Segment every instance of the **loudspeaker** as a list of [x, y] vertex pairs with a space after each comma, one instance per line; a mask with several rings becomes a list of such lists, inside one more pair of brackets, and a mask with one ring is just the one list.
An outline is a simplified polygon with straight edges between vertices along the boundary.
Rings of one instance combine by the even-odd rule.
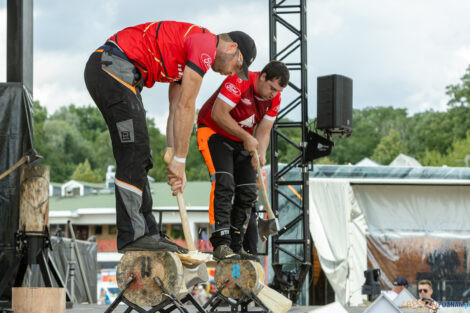
[[353, 88], [352, 79], [344, 76], [335, 74], [335, 75], [322, 76], [317, 78], [317, 128], [333, 136], [342, 137], [346, 137], [350, 135], [353, 129], [352, 112], [352, 102]]

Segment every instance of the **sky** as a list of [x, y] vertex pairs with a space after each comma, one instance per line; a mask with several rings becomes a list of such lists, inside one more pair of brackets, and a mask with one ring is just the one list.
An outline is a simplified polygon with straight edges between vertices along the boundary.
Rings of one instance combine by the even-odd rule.
[[[470, 62], [470, 0], [355, 0], [307, 0], [308, 98], [309, 119], [316, 117], [316, 80], [319, 75], [340, 74], [353, 79], [353, 107], [360, 109], [368, 107], [387, 106], [407, 109], [409, 114], [431, 110], [445, 110], [449, 99], [445, 92], [445, 86], [459, 82]], [[83, 70], [89, 55], [111, 35], [125, 27], [158, 20], [173, 20], [189, 22], [206, 27], [215, 34], [236, 30], [246, 31], [257, 43], [258, 55], [250, 70], [259, 71], [269, 60], [269, 29], [268, 0], [217, 1], [213, 0], [194, 1], [120, 0], [82, 0], [78, 1], [42, 0], [34, 2], [34, 76], [33, 97], [46, 107], [50, 114], [62, 106], [72, 104], [79, 106], [93, 105], [92, 100], [88, 94], [83, 79]], [[167, 84], [157, 84], [152, 89], [145, 88], [142, 95], [149, 116], [155, 119], [157, 126], [164, 132], [168, 109]], [[195, 106], [199, 108], [218, 87], [224, 77], [211, 70], [205, 77]], [[0, 0], [0, 42], [6, 42], [6, 0]], [[6, 43], [0, 47], [0, 82], [6, 81]], [[278, 30], [279, 40], [289, 40], [289, 36], [282, 28]], [[284, 104], [295, 94], [290, 89], [283, 93]], [[293, 73], [292, 80], [298, 82], [297, 74]], [[297, 2], [289, 0], [285, 4]]]

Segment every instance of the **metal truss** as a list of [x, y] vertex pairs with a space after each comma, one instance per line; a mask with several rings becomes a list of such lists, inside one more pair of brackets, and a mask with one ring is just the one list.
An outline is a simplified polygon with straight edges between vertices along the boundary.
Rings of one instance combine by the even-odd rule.
[[[271, 133], [271, 201], [274, 212], [281, 222], [281, 230], [277, 235], [272, 237], [272, 263], [275, 275], [273, 285], [287, 295], [293, 302], [297, 301], [306, 277], [312, 267], [312, 249], [309, 228], [309, 192], [308, 187], [309, 165], [306, 159], [306, 147], [308, 132], [307, 77], [307, 38], [306, 15], [306, 0], [269, 0], [270, 59], [284, 62], [290, 70], [291, 78], [289, 85], [283, 93], [283, 103]], [[279, 167], [279, 148], [282, 143], [295, 151], [295, 156], [284, 165]], [[294, 211], [285, 212], [285, 207], [279, 207], [280, 202], [288, 203]], [[293, 128], [297, 139], [290, 138], [287, 133], [293, 134]], [[285, 100], [286, 90], [292, 99]], [[292, 192], [296, 194], [296, 198], [292, 200]], [[296, 142], [300, 134], [301, 142]], [[291, 236], [295, 232], [295, 239]], [[293, 118], [295, 112], [297, 116]]]

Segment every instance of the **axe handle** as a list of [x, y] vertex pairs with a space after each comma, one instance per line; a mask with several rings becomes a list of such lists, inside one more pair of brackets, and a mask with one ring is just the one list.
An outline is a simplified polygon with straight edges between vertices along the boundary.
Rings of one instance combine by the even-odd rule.
[[179, 192], [178, 191], [177, 198], [177, 199], [182, 226], [185, 237], [186, 243], [189, 251], [195, 251], [196, 249], [192, 236], [189, 223], [187, 212], [184, 199], [183, 193]]
[[[189, 223], [187, 212], [184, 199], [183, 193], [179, 192], [177, 194], [177, 200], [183, 231], [185, 238], [186, 243], [189, 251], [195, 251], [196, 249], [192, 236]], [[167, 147], [163, 159], [166, 164], [169, 164], [173, 155], [173, 147]]]
[[27, 160], [26, 156], [23, 156], [22, 158], [10, 168], [6, 171], [0, 175], [0, 180], [7, 176], [9, 174], [17, 168], [26, 162]]
[[254, 154], [257, 162], [257, 167], [258, 179], [259, 183], [261, 186], [261, 191], [263, 199], [264, 207], [267, 213], [268, 219], [268, 220], [275, 219], [275, 215], [273, 214], [271, 206], [269, 202], [268, 198], [264, 181], [264, 178], [262, 174], [261, 169], [258, 152], [257, 153], [256, 149]]

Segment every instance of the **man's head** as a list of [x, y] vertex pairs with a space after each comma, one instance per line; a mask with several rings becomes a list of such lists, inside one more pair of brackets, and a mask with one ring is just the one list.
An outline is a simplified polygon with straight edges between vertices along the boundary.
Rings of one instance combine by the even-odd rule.
[[254, 40], [246, 33], [239, 31], [235, 31], [228, 33], [220, 34], [216, 57], [212, 66], [213, 70], [224, 75], [231, 75], [237, 73], [240, 78], [244, 80], [248, 80], [248, 68], [252, 63], [256, 57], [257, 52]]
[[394, 280], [393, 285], [392, 291], [393, 291], [398, 294], [404, 289], [408, 287], [408, 283], [407, 279], [403, 276], [399, 276]]
[[279, 61], [273, 60], [266, 65], [260, 73], [256, 82], [256, 91], [263, 99], [268, 100], [273, 98], [286, 87], [290, 77], [289, 72], [285, 64]]
[[431, 299], [433, 291], [432, 289], [432, 285], [431, 281], [427, 280], [420, 280], [418, 283], [418, 294], [420, 299], [426, 298], [427, 299]]

